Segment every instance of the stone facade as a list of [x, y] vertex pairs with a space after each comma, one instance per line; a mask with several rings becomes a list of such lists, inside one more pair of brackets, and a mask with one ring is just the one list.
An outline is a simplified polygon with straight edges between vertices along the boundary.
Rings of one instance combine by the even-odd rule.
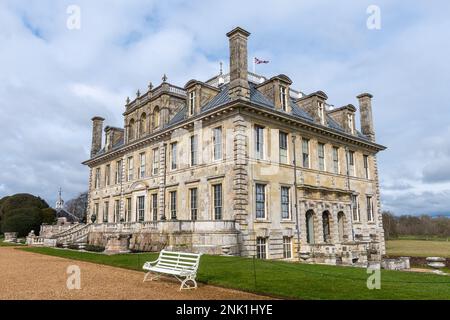
[[166, 75], [155, 89], [151, 83], [145, 94], [138, 92], [134, 100], [127, 99], [124, 115], [124, 129], [107, 127], [105, 141], [102, 148], [102, 117], [93, 118], [92, 157], [83, 163], [90, 167], [88, 221], [94, 221], [88, 237], [90, 243], [104, 245], [110, 234], [125, 232], [130, 234], [130, 249], [152, 251], [168, 248], [218, 254], [227, 253], [273, 259], [296, 259], [307, 262], [361, 264], [380, 259], [385, 250], [379, 196], [377, 153], [386, 148], [376, 143], [372, 115], [372, 97], [369, 93], [358, 96], [361, 113], [361, 133], [354, 123], [356, 109], [353, 105], [332, 109], [327, 102], [328, 96], [322, 91], [307, 95], [290, 88], [292, 81], [284, 74], [267, 79], [247, 71], [247, 39], [250, 33], [238, 27], [227, 34], [230, 42], [230, 75], [220, 74], [205, 82], [191, 80], [182, 88], [168, 83]]

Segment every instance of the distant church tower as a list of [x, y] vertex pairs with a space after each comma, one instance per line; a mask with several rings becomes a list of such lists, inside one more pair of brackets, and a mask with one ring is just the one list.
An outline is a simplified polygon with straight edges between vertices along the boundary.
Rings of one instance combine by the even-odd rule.
[[57, 199], [56, 203], [55, 207], [56, 211], [59, 211], [63, 209], [64, 205], [64, 200], [62, 198], [62, 191], [60, 187], [59, 192], [58, 201]]

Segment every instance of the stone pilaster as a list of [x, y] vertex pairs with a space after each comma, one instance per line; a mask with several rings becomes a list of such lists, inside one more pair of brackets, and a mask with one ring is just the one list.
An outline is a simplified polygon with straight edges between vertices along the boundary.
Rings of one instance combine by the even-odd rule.
[[165, 195], [166, 179], [166, 153], [167, 145], [165, 144], [161, 144], [159, 148], [159, 169], [158, 173], [159, 179], [159, 190], [158, 194], [159, 200], [159, 212], [160, 218], [161, 220], [165, 220], [167, 219], [165, 211], [167, 203], [167, 200]]
[[248, 145], [248, 138], [246, 134], [247, 124], [242, 116], [237, 116], [233, 122], [234, 124], [234, 139], [233, 144], [234, 154], [233, 177], [233, 205], [234, 217], [237, 223], [237, 227], [240, 231], [240, 247], [241, 255], [248, 255], [249, 247], [251, 240], [248, 233], [248, 198], [249, 194], [248, 189], [248, 185], [249, 181], [248, 176], [248, 153], [247, 149]]
[[380, 191], [379, 181], [378, 170], [377, 159], [376, 155], [373, 156], [374, 170], [375, 187], [376, 193], [376, 209], [374, 213], [376, 215], [375, 219], [376, 219], [378, 237], [380, 242], [380, 250], [382, 255], [386, 254], [385, 245], [384, 230], [383, 225], [381, 208]]

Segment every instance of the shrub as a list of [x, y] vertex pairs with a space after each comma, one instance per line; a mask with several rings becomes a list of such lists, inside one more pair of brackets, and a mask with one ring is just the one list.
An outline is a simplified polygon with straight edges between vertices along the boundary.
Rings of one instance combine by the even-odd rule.
[[86, 245], [85, 248], [86, 251], [97, 252], [103, 252], [105, 249], [105, 247], [96, 245]]
[[2, 232], [18, 232], [18, 237], [22, 237], [27, 236], [30, 231], [34, 230], [37, 235], [39, 231], [42, 220], [40, 208], [24, 208], [12, 210], [6, 213], [3, 218], [2, 223]]

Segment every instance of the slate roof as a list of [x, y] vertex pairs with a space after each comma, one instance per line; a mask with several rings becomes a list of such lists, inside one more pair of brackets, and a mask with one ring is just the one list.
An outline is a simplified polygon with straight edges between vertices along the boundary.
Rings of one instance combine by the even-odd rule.
[[[219, 107], [231, 101], [229, 94], [229, 83], [219, 86], [220, 91], [213, 99], [200, 108], [202, 113]], [[250, 95], [250, 102], [260, 106], [273, 109], [275, 108], [274, 104], [259, 91], [254, 83], [249, 81]], [[295, 99], [290, 97], [289, 100], [292, 115], [312, 123], [314, 122], [313, 117], [295, 103]], [[187, 119], [187, 107], [185, 104], [165, 126], [168, 127], [179, 123], [186, 119]], [[326, 117], [328, 127], [337, 131], [345, 133], [344, 129], [334, 120], [328, 115]], [[119, 148], [124, 144], [123, 139], [112, 147], [112, 150]], [[365, 135], [358, 131], [356, 131], [359, 138], [368, 139]], [[99, 155], [106, 153], [104, 148], [96, 154]]]

